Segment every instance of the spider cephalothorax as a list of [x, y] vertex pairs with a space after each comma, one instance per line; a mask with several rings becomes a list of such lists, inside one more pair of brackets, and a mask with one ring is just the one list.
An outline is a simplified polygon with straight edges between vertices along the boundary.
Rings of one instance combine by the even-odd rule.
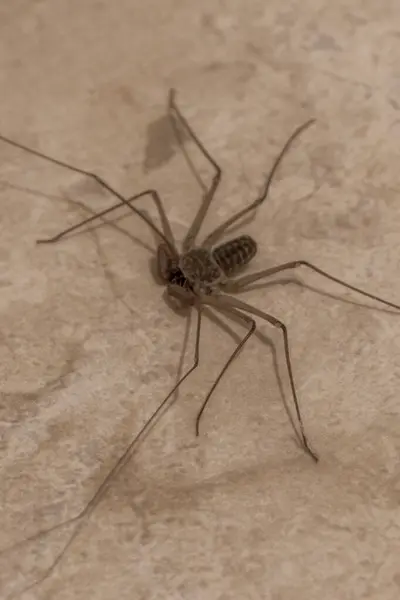
[[213, 257], [212, 252], [205, 248], [199, 247], [195, 247], [180, 256], [179, 266], [195, 293], [210, 295], [225, 278], [224, 273]]

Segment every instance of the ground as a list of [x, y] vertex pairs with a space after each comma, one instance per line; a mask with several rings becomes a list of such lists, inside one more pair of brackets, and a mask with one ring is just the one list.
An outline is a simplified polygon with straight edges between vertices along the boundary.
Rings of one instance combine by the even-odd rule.
[[[241, 298], [287, 323], [294, 372], [307, 434], [321, 461], [316, 465], [297, 444], [281, 395], [292, 406], [280, 333], [260, 321], [261, 337], [251, 339], [218, 387], [195, 438], [196, 412], [244, 328], [222, 317], [223, 329], [205, 314], [199, 369], [182, 385], [178, 400], [141, 442], [89, 516], [40, 536], [36, 534], [78, 514], [193, 357], [195, 314], [190, 323], [164, 303], [163, 290], [152, 275], [156, 244], [154, 234], [125, 210], [115, 213], [111, 223], [69, 237], [58, 244], [37, 246], [34, 240], [51, 236], [115, 201], [90, 179], [32, 157], [0, 141], [0, 288], [1, 457], [0, 598], [76, 600], [149, 599], [396, 600], [399, 596], [400, 317], [303, 269], [276, 285], [252, 290]], [[259, 251], [252, 266], [257, 270], [295, 259], [307, 259], [336, 276], [400, 304], [399, 203], [400, 15], [398, 0], [344, 0], [189, 2], [178, 1], [15, 0], [0, 7], [0, 134], [102, 176], [126, 197], [149, 187], [158, 188], [177, 239], [182, 240], [202, 197], [201, 188], [174, 139], [167, 116], [168, 90], [176, 87], [180, 107], [224, 173], [203, 232], [254, 200], [281, 146], [296, 127], [313, 116], [317, 122], [298, 139], [276, 175], [268, 200], [241, 230], [257, 239]], [[211, 181], [212, 171], [187, 142], [204, 182]], [[40, 581], [75, 530], [76, 536], [56, 566]], [[147, 199], [139, 207], [157, 218]]]

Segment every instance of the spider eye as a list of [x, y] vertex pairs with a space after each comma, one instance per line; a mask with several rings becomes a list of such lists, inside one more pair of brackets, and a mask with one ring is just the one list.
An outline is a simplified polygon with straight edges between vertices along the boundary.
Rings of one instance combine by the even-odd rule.
[[170, 274], [174, 266], [174, 262], [171, 256], [168, 246], [165, 244], [160, 244], [157, 249], [157, 266], [159, 275], [164, 281], [169, 281]]

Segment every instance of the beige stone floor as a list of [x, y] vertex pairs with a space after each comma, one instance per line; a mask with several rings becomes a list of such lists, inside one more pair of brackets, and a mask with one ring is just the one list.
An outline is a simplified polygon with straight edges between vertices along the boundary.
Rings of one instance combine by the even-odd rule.
[[[183, 599], [353, 600], [358, 599], [395, 600], [400, 594], [400, 462], [400, 320], [396, 315], [363, 307], [363, 300], [307, 272], [296, 274], [306, 285], [289, 284], [254, 290], [245, 299], [282, 319], [289, 329], [295, 375], [307, 432], [321, 459], [317, 466], [298, 448], [283, 405], [270, 346], [252, 339], [216, 392], [196, 440], [193, 425], [202, 400], [235, 342], [231, 334], [205, 321], [199, 370], [182, 386], [178, 402], [151, 431], [78, 534], [60, 562], [43, 583], [20, 593], [47, 570], [77, 524], [23, 544], [23, 540], [80, 512], [127, 445], [175, 382], [180, 362], [191, 365], [195, 319], [184, 351], [186, 320], [170, 310], [151, 274], [155, 237], [138, 220], [121, 211], [114, 226], [102, 226], [51, 246], [35, 246], [35, 238], [48, 236], [113, 203], [113, 199], [88, 180], [0, 143], [0, 286], [1, 457], [0, 598], [124, 600]], [[400, 8], [398, 0], [219, 1], [135, 0], [14, 0], [0, 5], [0, 133], [81, 167], [95, 171], [127, 196], [152, 185], [160, 191], [177, 238], [181, 240], [201, 198], [201, 190], [167, 128], [166, 109], [168, 88], [176, 87], [181, 108], [225, 173], [204, 231], [254, 199], [277, 152], [295, 127], [312, 116], [318, 123], [298, 140], [279, 171], [266, 204], [244, 230], [256, 238], [260, 247], [253, 268], [272, 266], [293, 258], [306, 258], [335, 275], [400, 303], [400, 65]], [[259, 330], [274, 342], [286, 398], [290, 400], [279, 333], [262, 323]], [[198, 160], [204, 178], [212, 171]], [[236, 336], [244, 331], [236, 324], [231, 324]], [[155, 215], [144, 200], [140, 206]]]

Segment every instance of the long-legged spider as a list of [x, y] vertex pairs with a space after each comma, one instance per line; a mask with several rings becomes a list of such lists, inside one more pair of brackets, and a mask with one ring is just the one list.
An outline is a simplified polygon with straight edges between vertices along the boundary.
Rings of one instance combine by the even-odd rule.
[[[239, 277], [238, 273], [252, 260], [257, 251], [256, 242], [249, 235], [242, 235], [223, 243], [218, 243], [224, 233], [238, 221], [261, 205], [267, 197], [272, 180], [286, 152], [301, 132], [314, 123], [314, 119], [309, 120], [294, 131], [275, 160], [261, 193], [249, 206], [239, 211], [217, 227], [197, 246], [196, 239], [221, 180], [222, 170], [206, 149], [178, 108], [175, 99], [175, 92], [171, 90], [169, 96], [169, 112], [175, 132], [179, 139], [178, 124], [194, 142], [215, 171], [210, 187], [205, 192], [202, 202], [182, 243], [182, 252], [178, 250], [171, 227], [157, 190], [149, 189], [126, 199], [96, 174], [65, 163], [0, 135], [0, 140], [55, 164], [93, 179], [118, 199], [118, 203], [70, 227], [51, 238], [38, 240], [39, 245], [57, 242], [66, 235], [104, 216], [125, 205], [151, 228], [161, 240], [157, 252], [158, 272], [164, 283], [169, 297], [180, 305], [195, 307], [197, 314], [196, 339], [193, 364], [181, 377], [129, 445], [85, 507], [76, 516], [14, 544], [12, 549], [27, 541], [32, 541], [49, 532], [74, 522], [78, 523], [66, 544], [53, 562], [41, 576], [22, 591], [28, 590], [48, 577], [65, 554], [83, 525], [85, 517], [89, 516], [103, 497], [111, 482], [128, 461], [138, 440], [147, 432], [158, 416], [172, 404], [174, 393], [181, 384], [198, 366], [200, 355], [200, 340], [203, 306], [210, 306], [242, 321], [248, 330], [224, 365], [202, 404], [196, 420], [196, 435], [198, 435], [200, 419], [217, 385], [236, 356], [256, 330], [255, 316], [280, 329], [282, 333], [287, 371], [299, 429], [297, 433], [304, 449], [314, 461], [318, 462], [318, 457], [310, 447], [302, 420], [294, 379], [290, 353], [288, 333], [285, 324], [273, 316], [230, 295], [245, 291], [253, 283], [281, 272], [303, 266], [342, 286], [400, 311], [400, 306], [376, 296], [331, 275], [308, 261], [294, 260], [277, 266]], [[146, 214], [131, 204], [135, 201], [146, 196], [154, 201], [161, 223], [161, 231]]]

